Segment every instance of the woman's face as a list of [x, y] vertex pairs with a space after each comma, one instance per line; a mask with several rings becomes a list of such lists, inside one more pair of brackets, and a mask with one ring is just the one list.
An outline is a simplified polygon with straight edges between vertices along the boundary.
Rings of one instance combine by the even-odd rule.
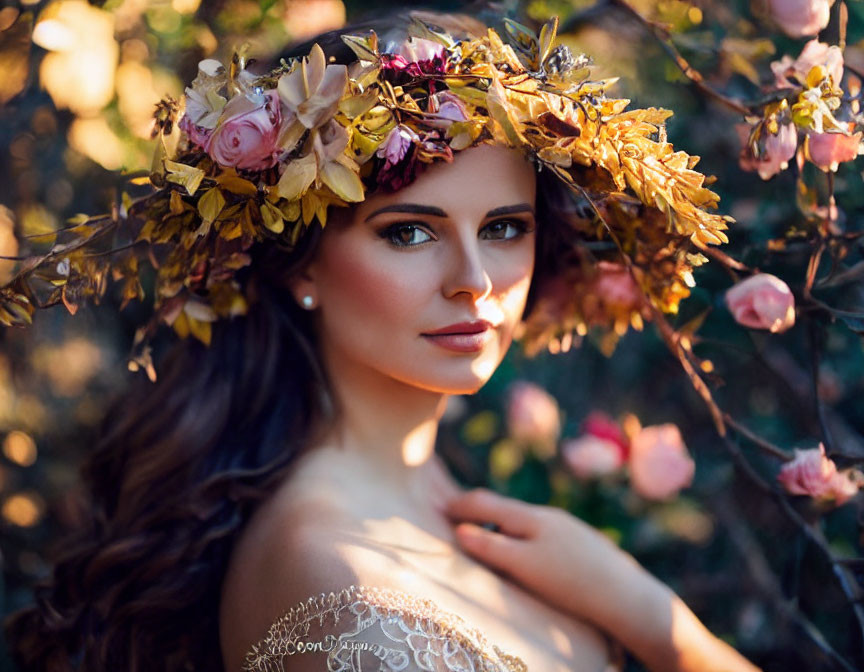
[[515, 150], [495, 145], [482, 145], [456, 153], [453, 163], [434, 163], [410, 185], [394, 193], [373, 194], [350, 210], [332, 212], [313, 260], [291, 286], [297, 300], [310, 294], [315, 301], [322, 355], [336, 377], [343, 371], [376, 372], [411, 385], [438, 392], [460, 394], [475, 392], [488, 380], [505, 355], [526, 302], [535, 256], [535, 175], [530, 163]]

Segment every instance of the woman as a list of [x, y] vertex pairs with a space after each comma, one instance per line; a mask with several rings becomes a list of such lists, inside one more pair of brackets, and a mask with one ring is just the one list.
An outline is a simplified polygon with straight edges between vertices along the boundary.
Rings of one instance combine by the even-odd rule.
[[[616, 639], [653, 670], [754, 670], [734, 649], [713, 637], [677, 597], [598, 532], [558, 509], [530, 505], [480, 489], [466, 493], [434, 454], [435, 433], [449, 395], [474, 393], [491, 377], [527, 316], [548, 314], [548, 288], [565, 275], [575, 256], [576, 210], [557, 181], [567, 162], [547, 143], [543, 173], [537, 176], [523, 145], [556, 135], [578, 156], [575, 142], [608, 121], [559, 99], [561, 115], [533, 117], [538, 88], [521, 109], [515, 103], [529, 77], [550, 87], [570, 85], [579, 64], [541, 33], [525, 66], [493, 36], [453, 42], [441, 29], [421, 24], [429, 40], [398, 41], [395, 51], [369, 37], [344, 40], [354, 52], [351, 73], [313, 47], [307, 58], [262, 80], [204, 62], [181, 122], [189, 145], [155, 177], [162, 190], [128, 209], [140, 242], [172, 245], [159, 269], [157, 314], [179, 332], [199, 337], [180, 343], [162, 367], [156, 387], [142, 383], [108, 414], [103, 439], [84, 472], [93, 494], [90, 522], [58, 563], [53, 582], [37, 592], [37, 606], [16, 615], [6, 629], [23, 669], [314, 670], [615, 670]], [[73, 257], [56, 256], [52, 266], [84, 293], [98, 270]], [[610, 216], [649, 217], [638, 205], [612, 197], [600, 207]], [[135, 292], [129, 261], [114, 267]], [[289, 246], [273, 240], [296, 221]], [[20, 282], [11, 295], [24, 306], [28, 287]], [[240, 302], [246, 316], [221, 322]], [[148, 367], [145, 351], [135, 361]]]

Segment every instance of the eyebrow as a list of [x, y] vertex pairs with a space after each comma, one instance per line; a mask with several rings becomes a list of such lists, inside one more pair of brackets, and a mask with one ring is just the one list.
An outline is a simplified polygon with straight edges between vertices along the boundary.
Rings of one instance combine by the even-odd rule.
[[[380, 214], [393, 212], [428, 215], [439, 217], [447, 217], [447, 213], [440, 207], [420, 204], [406, 203], [396, 204], [383, 207], [375, 211], [366, 217], [364, 221], [368, 222], [371, 219]], [[487, 212], [485, 218], [489, 218], [512, 214], [527, 212], [534, 214], [534, 208], [528, 203], [520, 203], [518, 204], [498, 207]]]

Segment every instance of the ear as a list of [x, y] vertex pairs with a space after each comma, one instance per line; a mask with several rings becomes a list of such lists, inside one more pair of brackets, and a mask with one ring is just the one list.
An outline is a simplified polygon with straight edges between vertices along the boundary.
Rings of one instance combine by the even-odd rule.
[[[315, 271], [314, 262], [309, 262], [301, 269], [292, 275], [287, 282], [288, 288], [297, 304], [307, 309], [311, 309], [318, 306], [318, 298], [317, 283], [315, 277]], [[311, 297], [311, 305], [308, 304], [309, 299], [306, 297]]]

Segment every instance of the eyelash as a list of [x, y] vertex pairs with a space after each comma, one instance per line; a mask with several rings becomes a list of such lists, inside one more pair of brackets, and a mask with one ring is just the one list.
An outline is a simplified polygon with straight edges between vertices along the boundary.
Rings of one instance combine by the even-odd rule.
[[[403, 222], [388, 226], [381, 230], [378, 235], [389, 242], [395, 247], [407, 248], [419, 246], [436, 239], [422, 241], [419, 243], [412, 243], [396, 242], [396, 237], [399, 232], [406, 230], [426, 230], [427, 235], [433, 236], [424, 223], [407, 223]], [[517, 239], [534, 230], [533, 227], [523, 220], [517, 219], [503, 219], [490, 222], [483, 230], [487, 229], [489, 226], [501, 224], [512, 225], [517, 229], [517, 234], [506, 238], [494, 238], [491, 240], [505, 241], [509, 241]]]

